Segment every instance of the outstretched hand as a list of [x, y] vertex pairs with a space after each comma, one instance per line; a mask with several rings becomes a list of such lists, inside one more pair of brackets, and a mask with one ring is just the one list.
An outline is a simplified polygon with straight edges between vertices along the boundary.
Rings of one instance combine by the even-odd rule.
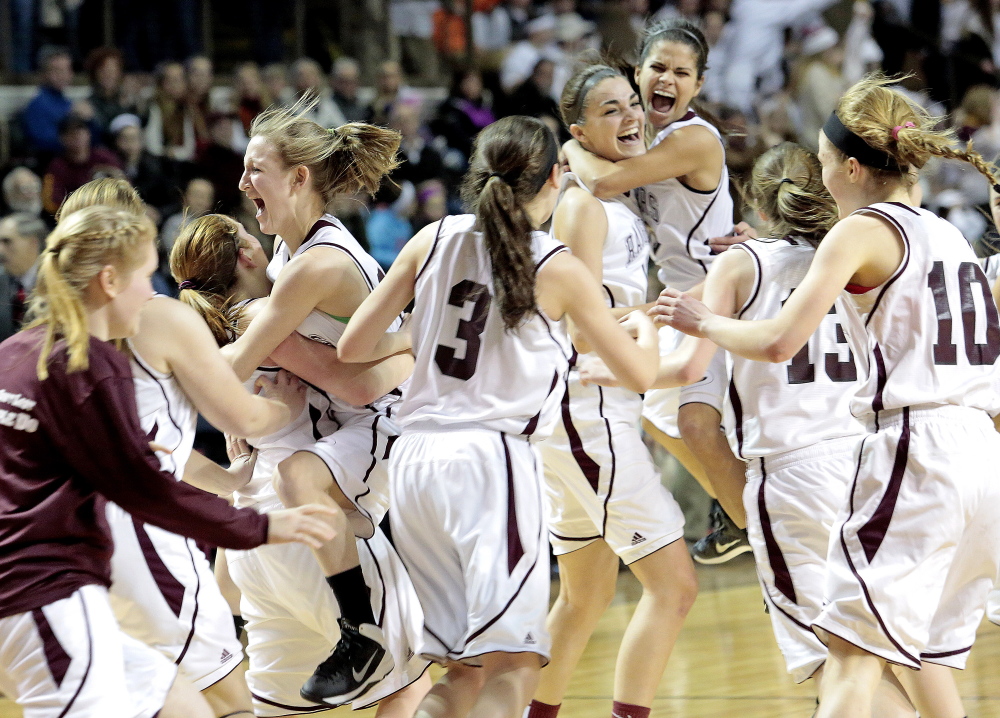
[[653, 307], [649, 309], [648, 313], [657, 325], [668, 325], [686, 334], [697, 337], [705, 337], [701, 327], [703, 322], [714, 314], [701, 302], [687, 294], [669, 287], [662, 291]]
[[284, 370], [279, 370], [273, 379], [263, 375], [258, 378], [255, 383], [255, 391], [266, 398], [284, 403], [289, 409], [293, 419], [299, 416], [305, 407], [306, 397], [306, 386], [294, 375]]
[[709, 239], [709, 244], [713, 254], [720, 254], [732, 246], [743, 242], [749, 239], [757, 239], [757, 232], [752, 226], [742, 221], [734, 226], [731, 234], [724, 236]]
[[324, 543], [333, 539], [337, 532], [325, 518], [331, 518], [337, 514], [333, 508], [316, 504], [308, 504], [300, 507], [269, 512], [268, 544], [287, 543], [295, 542], [302, 543], [314, 549], [320, 549]]

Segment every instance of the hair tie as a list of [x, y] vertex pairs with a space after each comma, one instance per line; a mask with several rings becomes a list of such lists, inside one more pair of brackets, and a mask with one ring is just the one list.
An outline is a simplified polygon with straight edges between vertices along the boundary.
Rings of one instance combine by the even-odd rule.
[[187, 289], [196, 290], [197, 292], [197, 286], [194, 281], [188, 280], [183, 280], [178, 286], [179, 290], [183, 290]]
[[489, 176], [489, 178], [493, 178], [494, 177], [499, 178], [502, 180], [506, 181], [503, 175], [497, 172], [491, 172]]
[[795, 184], [791, 179], [787, 178], [782, 178], [779, 184], [784, 184], [786, 183], [791, 184], [794, 186]]
[[53, 245], [55, 246], [47, 247], [45, 251], [50, 253], [56, 255], [58, 254], [61, 248], [58, 246]]
[[917, 126], [912, 122], [908, 121], [902, 125], [894, 127], [891, 133], [894, 140], [898, 141], [898, 135], [900, 130], [904, 128], [913, 128]]

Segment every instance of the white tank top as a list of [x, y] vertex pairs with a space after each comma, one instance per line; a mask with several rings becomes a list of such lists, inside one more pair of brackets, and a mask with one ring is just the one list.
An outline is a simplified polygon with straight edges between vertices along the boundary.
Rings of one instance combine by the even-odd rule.
[[[607, 215], [608, 229], [602, 252], [603, 276], [603, 286], [609, 307], [630, 307], [645, 304], [648, 281], [647, 269], [649, 256], [649, 241], [647, 229], [640, 217], [621, 198], [598, 200]], [[589, 192], [591, 190], [573, 173], [564, 173], [558, 202], [572, 183]]]
[[904, 256], [896, 272], [883, 284], [859, 294], [850, 294], [847, 331], [855, 354], [862, 368], [862, 384], [851, 410], [863, 420], [880, 411], [915, 405], [956, 405], [981, 409], [993, 415], [1000, 411], [1000, 398], [994, 388], [994, 365], [1000, 353], [1000, 321], [987, 279], [967, 240], [953, 225], [925, 210], [898, 203], [878, 203], [855, 212], [881, 217], [894, 227], [903, 239]]
[[[561, 392], [556, 390], [565, 379], [572, 350], [562, 325], [538, 312], [513, 331], [506, 331], [493, 296], [491, 264], [481, 233], [474, 231], [475, 215], [448, 216], [441, 221], [436, 238], [415, 280], [415, 304], [411, 320], [416, 365], [396, 420], [405, 428], [420, 425], [466, 425], [541, 438], [548, 435], [557, 419]], [[534, 232], [531, 240], [536, 269], [566, 248], [543, 232]]]
[[[276, 281], [280, 272], [288, 262], [314, 247], [332, 247], [346, 253], [359, 269], [371, 292], [384, 277], [384, 272], [375, 260], [370, 256], [337, 218], [325, 213], [313, 226], [295, 253], [291, 255], [285, 242], [279, 238], [276, 243], [273, 256], [267, 267], [267, 276], [272, 282]], [[335, 348], [346, 327], [349, 317], [335, 317], [315, 308], [296, 329], [298, 333], [312, 340]], [[398, 401], [401, 392], [397, 389], [366, 408], [381, 410], [388, 409]], [[398, 330], [402, 319], [397, 318], [390, 327], [390, 331]]]
[[148, 365], [136, 351], [130, 340], [131, 357], [130, 362], [135, 390], [137, 409], [141, 427], [147, 434], [148, 440], [171, 450], [171, 454], [157, 453], [162, 470], [173, 473], [178, 481], [182, 479], [187, 461], [192, 451], [196, 433], [197, 413], [192, 403], [172, 374], [165, 374]]
[[[723, 156], [723, 166], [718, 185], [712, 192], [691, 189], [678, 178], [672, 178], [637, 188], [626, 194], [629, 199], [634, 199], [643, 219], [652, 228], [651, 255], [658, 268], [658, 277], [663, 284], [684, 291], [703, 281], [714, 256], [708, 243], [709, 239], [730, 234], [733, 228], [733, 203], [729, 190], [729, 176]], [[672, 123], [657, 134], [651, 145], [655, 146], [676, 130], [695, 125], [705, 127], [723, 143], [719, 130], [690, 110], [684, 117]]]
[[1000, 254], [995, 254], [978, 260], [991, 287], [995, 284], [1000, 276]]
[[[850, 414], [850, 405], [858, 386], [858, 370], [839, 321], [840, 315], [835, 307], [793, 359], [780, 364], [754, 361], [727, 353], [727, 362], [730, 381], [726, 404], [728, 435], [737, 455], [747, 460], [795, 450], [827, 440], [864, 433], [865, 427]], [[755, 279], [750, 296], [739, 312], [739, 319], [758, 320], [773, 318], [807, 273], [815, 252], [812, 246], [800, 239], [750, 240], [733, 248], [747, 252], [754, 261]]]

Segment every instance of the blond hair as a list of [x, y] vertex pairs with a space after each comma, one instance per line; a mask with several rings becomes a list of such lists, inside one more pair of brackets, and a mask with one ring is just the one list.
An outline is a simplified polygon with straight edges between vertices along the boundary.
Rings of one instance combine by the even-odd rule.
[[84, 370], [88, 368], [89, 325], [83, 299], [87, 287], [106, 265], [111, 265], [124, 274], [129, 274], [142, 264], [146, 247], [152, 244], [157, 233], [148, 217], [123, 210], [97, 206], [85, 208], [65, 216], [46, 240], [46, 247], [40, 258], [36, 284], [29, 311], [29, 327], [45, 325], [46, 331], [37, 365], [37, 374], [40, 380], [48, 378], [48, 362], [58, 335], [65, 339], [68, 357], [67, 372]]
[[139, 214], [144, 213], [144, 204], [137, 190], [127, 180], [116, 178], [101, 178], [87, 182], [69, 195], [57, 211], [55, 217], [57, 224], [63, 216], [67, 216], [83, 208], [97, 205], [116, 208]]
[[193, 308], [202, 316], [220, 347], [228, 343], [235, 337], [241, 313], [233, 310], [239, 252], [244, 246], [238, 235], [239, 228], [235, 220], [222, 214], [207, 214], [185, 225], [172, 248], [170, 258], [170, 272], [181, 287], [178, 298]]
[[[940, 119], [932, 116], [901, 92], [890, 86], [900, 81], [878, 73], [874, 73], [867, 76], [850, 88], [839, 101], [836, 112], [842, 124], [871, 147], [890, 156], [901, 167], [899, 171], [868, 168], [877, 180], [884, 182], [894, 180], [909, 184], [915, 180], [909, 168], [922, 168], [932, 156], [962, 160], [971, 164], [995, 186], [998, 182], [987, 162], [968, 144], [963, 150], [955, 147], [953, 131], [936, 129]], [[834, 148], [842, 157], [843, 152]]]
[[747, 192], [749, 204], [766, 217], [770, 237], [801, 237], [815, 246], [832, 227], [838, 219], [836, 204], [823, 184], [821, 164], [815, 154], [796, 144], [787, 141], [767, 150], [754, 164]]
[[313, 187], [327, 205], [338, 194], [352, 194], [362, 191], [374, 196], [382, 178], [400, 164], [397, 154], [402, 136], [396, 131], [361, 122], [350, 123], [328, 130], [304, 116], [315, 108], [319, 101], [318, 96], [307, 94], [289, 108], [271, 106], [255, 118], [250, 129], [250, 138], [262, 137], [275, 148], [286, 168], [302, 165], [309, 169]]

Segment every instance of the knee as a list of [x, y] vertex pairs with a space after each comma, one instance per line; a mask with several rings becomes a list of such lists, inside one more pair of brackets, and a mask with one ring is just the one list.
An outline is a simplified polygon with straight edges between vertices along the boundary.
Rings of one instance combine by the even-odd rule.
[[312, 465], [311, 459], [312, 455], [299, 452], [292, 455], [279, 463], [272, 478], [272, 483], [276, 492], [284, 505], [290, 507], [294, 507], [310, 501], [317, 491], [323, 491], [322, 483]]
[[650, 577], [648, 572], [643, 573], [642, 581], [644, 592], [656, 600], [662, 602], [672, 612], [682, 617], [687, 615], [695, 602], [698, 592], [698, 580], [693, 565], [673, 566], [669, 572], [657, 572], [656, 577]]
[[714, 438], [720, 434], [721, 416], [715, 409], [705, 404], [692, 403], [681, 406], [678, 413], [678, 428], [682, 438], [687, 443], [692, 442], [701, 443], [708, 437]]

